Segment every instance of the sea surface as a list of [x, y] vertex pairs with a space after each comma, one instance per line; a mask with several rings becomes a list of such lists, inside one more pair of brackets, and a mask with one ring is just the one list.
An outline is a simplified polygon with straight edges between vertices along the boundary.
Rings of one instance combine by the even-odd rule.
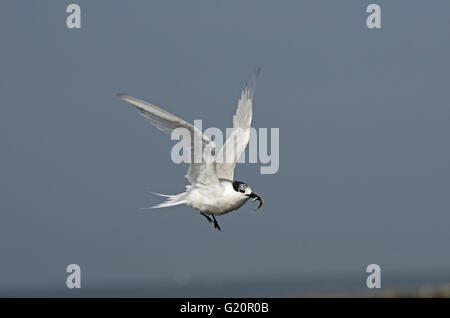
[[367, 275], [330, 275], [298, 276], [279, 278], [220, 280], [222, 279], [206, 280], [186, 280], [181, 282], [173, 280], [156, 282], [152, 281], [109, 283], [85, 286], [79, 289], [69, 289], [64, 286], [53, 287], [49, 286], [41, 287], [37, 286], [29, 287], [25, 286], [0, 289], [0, 297], [305, 297], [328, 296], [383, 296], [383, 293], [392, 291], [399, 292], [416, 292], [450, 285], [450, 271], [445, 273], [441, 272], [425, 273], [388, 273], [382, 275], [381, 289], [369, 289], [366, 285]]

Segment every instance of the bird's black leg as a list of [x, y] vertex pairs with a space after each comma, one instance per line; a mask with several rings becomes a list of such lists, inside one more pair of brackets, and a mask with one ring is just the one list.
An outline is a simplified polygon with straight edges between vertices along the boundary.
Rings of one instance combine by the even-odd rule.
[[212, 215], [213, 220], [214, 224], [214, 227], [220, 231], [221, 231], [221, 229], [214, 215]]
[[200, 214], [204, 216], [208, 221], [210, 223], [214, 222], [213, 221], [209, 216], [205, 214], [200, 212]]

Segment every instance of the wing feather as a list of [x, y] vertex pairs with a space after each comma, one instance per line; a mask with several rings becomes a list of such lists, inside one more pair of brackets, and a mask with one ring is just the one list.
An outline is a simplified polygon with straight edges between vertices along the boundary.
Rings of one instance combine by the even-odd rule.
[[209, 185], [207, 184], [219, 183], [216, 173], [216, 165], [214, 161], [210, 162], [203, 160], [203, 151], [198, 152], [194, 151], [194, 139], [197, 138], [202, 141], [202, 149], [208, 149], [208, 151], [215, 152], [215, 144], [207, 136], [202, 133], [199, 129], [174, 115], [156, 106], [136, 98], [123, 94], [117, 94], [118, 97], [127, 102], [135, 106], [139, 111], [141, 115], [157, 128], [162, 131], [171, 134], [176, 128], [185, 128], [189, 133], [189, 138], [186, 138], [184, 145], [191, 154], [191, 163], [186, 177], [194, 186], [198, 183]]
[[237, 162], [247, 146], [250, 138], [250, 132], [252, 117], [252, 106], [256, 84], [256, 80], [261, 69], [259, 68], [251, 74], [250, 78], [245, 85], [241, 93], [236, 112], [233, 118], [233, 129], [232, 133], [219, 152], [216, 158], [216, 170], [218, 178], [233, 180], [234, 176], [234, 170]]

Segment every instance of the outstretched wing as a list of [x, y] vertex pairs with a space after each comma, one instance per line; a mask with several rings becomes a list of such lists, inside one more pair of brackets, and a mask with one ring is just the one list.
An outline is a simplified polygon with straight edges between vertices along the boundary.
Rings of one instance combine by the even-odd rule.
[[233, 117], [233, 130], [231, 135], [227, 140], [216, 157], [216, 171], [218, 178], [223, 178], [233, 180], [235, 165], [247, 146], [250, 138], [250, 130], [252, 118], [252, 105], [256, 83], [256, 80], [261, 69], [259, 68], [252, 73], [243, 90], [240, 97], [236, 113]]
[[[203, 151], [215, 152], [215, 144], [210, 139], [194, 126], [166, 111], [149, 103], [124, 94], [117, 94], [121, 99], [135, 106], [139, 111], [141, 115], [157, 128], [162, 131], [171, 134], [176, 128], [184, 128], [188, 135], [183, 137], [185, 149], [191, 152], [191, 163], [186, 177], [192, 185], [196, 185], [199, 183], [207, 185], [219, 183], [216, 173], [215, 161], [205, 161], [203, 157]], [[201, 148], [194, 146], [194, 140], [201, 141]]]

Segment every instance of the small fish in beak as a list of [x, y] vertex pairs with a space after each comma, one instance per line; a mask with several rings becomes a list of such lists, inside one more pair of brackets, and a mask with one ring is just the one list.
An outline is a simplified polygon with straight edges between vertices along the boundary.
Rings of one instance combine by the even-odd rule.
[[259, 204], [257, 208], [252, 211], [256, 211], [260, 208], [261, 208], [263, 202], [263, 198], [256, 194], [252, 192], [250, 195], [248, 195], [251, 199], [252, 197], [252, 202], [255, 202], [257, 199], [259, 202]]

